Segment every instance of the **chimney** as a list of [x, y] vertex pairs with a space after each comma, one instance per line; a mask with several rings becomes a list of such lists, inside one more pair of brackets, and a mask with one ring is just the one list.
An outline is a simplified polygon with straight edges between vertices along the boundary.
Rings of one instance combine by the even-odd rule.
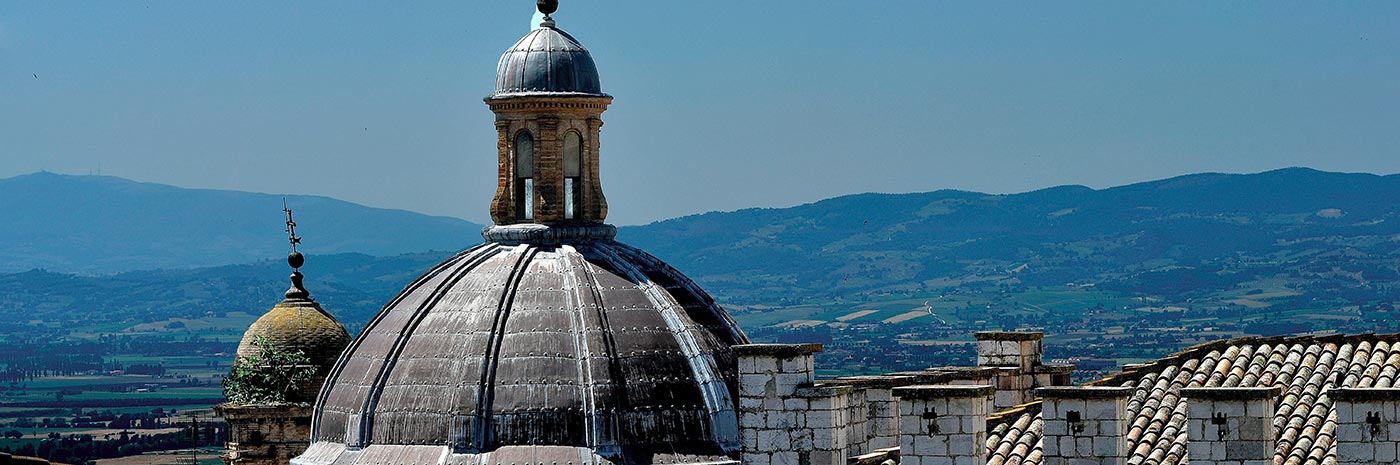
[[1276, 437], [1272, 422], [1276, 411], [1275, 402], [1281, 391], [1279, 387], [1240, 387], [1218, 388], [1183, 388], [1180, 393], [1187, 403], [1188, 415], [1188, 460], [1194, 465], [1274, 465]]
[[742, 439], [741, 461], [746, 465], [845, 465], [849, 454], [848, 435], [848, 412], [852, 388], [848, 386], [814, 386], [814, 354], [822, 349], [821, 344], [750, 344], [733, 346], [739, 359], [740, 385], [740, 400], [739, 420]]
[[973, 334], [977, 341], [978, 365], [985, 367], [1015, 367], [1028, 371], [1041, 363], [1042, 345], [1043, 332], [1016, 332], [980, 331]]
[[894, 395], [899, 399], [900, 419], [900, 463], [924, 465], [985, 465], [988, 453], [986, 445], [987, 433], [986, 420], [988, 412], [986, 398], [994, 391], [990, 385], [916, 385], [893, 388]]
[[1336, 451], [1337, 465], [1352, 465], [1400, 462], [1400, 392], [1400, 388], [1333, 388], [1326, 393], [1333, 402], [1336, 418]]
[[1131, 387], [1044, 387], [1035, 391], [1043, 400], [1041, 414], [1043, 424], [1042, 465], [1080, 465], [1094, 463], [1102, 465], [1125, 465], [1131, 453], [1127, 434], [1131, 421], [1127, 417], [1127, 403], [1136, 390]]
[[975, 333], [978, 365], [982, 368], [993, 370], [993, 381], [996, 391], [992, 399], [995, 409], [1005, 409], [1034, 400], [1035, 387], [1068, 385], [1073, 367], [1068, 365], [1042, 365], [1042, 346], [1043, 332], [1016, 332], [982, 331]]

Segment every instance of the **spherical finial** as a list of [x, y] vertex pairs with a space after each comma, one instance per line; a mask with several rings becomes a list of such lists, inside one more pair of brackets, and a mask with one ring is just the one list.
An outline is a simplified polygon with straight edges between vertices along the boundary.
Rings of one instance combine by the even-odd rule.
[[287, 259], [288, 263], [291, 267], [295, 269], [299, 268], [304, 265], [305, 258], [299, 251], [294, 251], [289, 254]]
[[558, 5], [558, 0], [537, 0], [537, 7], [540, 12], [547, 16], [557, 11]]

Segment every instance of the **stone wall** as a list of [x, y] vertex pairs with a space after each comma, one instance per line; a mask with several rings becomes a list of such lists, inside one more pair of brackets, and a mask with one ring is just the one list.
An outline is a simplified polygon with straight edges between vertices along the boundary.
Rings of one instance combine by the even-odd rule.
[[894, 388], [893, 392], [900, 402], [900, 465], [985, 465], [987, 456], [987, 398], [993, 391], [992, 386], [954, 385], [918, 385]]
[[992, 397], [994, 409], [1004, 409], [1035, 400], [1034, 390], [1039, 387], [1068, 385], [1073, 367], [1066, 365], [1046, 365], [1042, 363], [1042, 345], [1043, 333], [1033, 332], [1015, 332], [984, 331], [975, 333], [978, 367], [991, 370], [992, 385], [997, 389]]
[[746, 465], [845, 465], [849, 456], [849, 433], [851, 386], [836, 385], [814, 386], [814, 367], [813, 354], [821, 350], [821, 344], [751, 344], [733, 347], [739, 359], [740, 389], [739, 421], [742, 439], [741, 460]]
[[1188, 458], [1193, 465], [1273, 465], [1276, 445], [1276, 434], [1272, 423], [1275, 413], [1275, 401], [1281, 391], [1278, 387], [1245, 388], [1240, 387], [1226, 388], [1182, 388], [1181, 395], [1186, 400], [1188, 413]]
[[1041, 412], [1043, 426], [1042, 449], [1042, 465], [1125, 465], [1130, 455], [1128, 436], [1127, 402], [1136, 390], [1131, 387], [1046, 387], [1037, 391], [1043, 402]]
[[1042, 357], [1042, 343], [1043, 333], [1033, 332], [1016, 332], [980, 331], [973, 334], [976, 340], [977, 356], [977, 362], [978, 366], [1015, 367], [1024, 370], [1030, 370], [1041, 363]]
[[869, 442], [871, 438], [871, 419], [869, 409], [868, 391], [864, 382], [857, 380], [816, 380], [817, 386], [844, 386], [850, 388], [846, 405], [846, 443], [848, 447], [848, 453], [852, 456], [864, 454], [869, 451]]
[[1360, 389], [1331, 389], [1327, 394], [1334, 403], [1336, 418], [1337, 465], [1384, 464], [1400, 464], [1400, 388], [1378, 388]]
[[852, 410], [850, 429], [853, 433], [864, 429], [865, 445], [862, 449], [852, 440], [852, 456], [882, 449], [895, 448], [899, 447], [899, 402], [893, 395], [893, 388], [915, 384], [915, 378], [907, 376], [856, 376], [821, 382], [850, 385], [864, 397], [864, 410], [866, 417], [864, 425], [858, 423], [856, 410]]
[[229, 427], [229, 438], [223, 458], [226, 464], [257, 465], [285, 465], [290, 463], [291, 458], [298, 456], [309, 447], [312, 409], [309, 404], [223, 404], [215, 407], [216, 412], [223, 416]]

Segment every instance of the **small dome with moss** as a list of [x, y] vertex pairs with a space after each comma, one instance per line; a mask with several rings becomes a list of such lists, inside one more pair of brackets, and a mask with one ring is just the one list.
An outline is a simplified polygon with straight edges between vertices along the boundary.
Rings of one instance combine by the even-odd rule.
[[[302, 285], [302, 274], [295, 271], [292, 276], [292, 286], [286, 293], [284, 299], [255, 321], [244, 334], [237, 350], [237, 358], [242, 359], [259, 356], [264, 350], [288, 354], [300, 353], [306, 357], [306, 362], [315, 368], [315, 375], [296, 389], [291, 390], [283, 401], [312, 403], [328, 373], [351, 340], [350, 336], [344, 326], [312, 299]], [[256, 342], [260, 339], [266, 341], [261, 348]]]

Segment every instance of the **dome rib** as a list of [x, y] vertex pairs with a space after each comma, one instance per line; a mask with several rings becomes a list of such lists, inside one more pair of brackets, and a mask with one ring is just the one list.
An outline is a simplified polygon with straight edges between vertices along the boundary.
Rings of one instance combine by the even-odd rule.
[[[315, 402], [319, 411], [325, 408], [335, 387], [344, 387], [328, 381], [340, 379], [350, 361], [346, 355], [357, 352], [367, 339], [362, 337], [372, 329], [380, 326], [388, 314], [384, 309], [395, 307], [437, 277], [444, 271], [494, 244], [485, 243], [464, 251], [433, 267], [412, 282], [380, 310], [366, 325], [359, 337], [354, 338], [332, 369]], [[331, 411], [330, 420], [337, 421], [338, 425], [346, 434], [338, 439], [347, 444], [359, 444], [364, 442], [361, 437], [352, 442], [348, 430], [351, 411]], [[312, 422], [312, 438], [320, 438], [323, 427], [323, 419], [327, 419], [326, 412], [318, 412]]]
[[476, 421], [478, 432], [475, 436], [478, 442], [472, 446], [477, 451], [486, 450], [490, 445], [490, 440], [493, 436], [493, 423], [490, 418], [493, 407], [497, 372], [500, 362], [500, 353], [505, 333], [506, 324], [512, 309], [526, 268], [538, 253], [536, 248], [528, 248], [517, 259], [507, 280], [506, 292], [501, 293], [491, 328], [490, 341], [483, 356], [482, 373], [479, 379], [479, 392]]
[[[588, 308], [594, 309], [594, 316], [599, 322], [598, 327], [610, 327], [603, 309], [596, 279], [586, 264], [576, 262], [583, 260], [582, 256], [576, 253], [564, 256], [562, 260], [566, 268], [563, 274], [567, 288], [572, 289], [573, 303], [577, 319], [572, 321], [571, 329], [576, 330], [575, 348], [580, 366], [580, 383], [583, 387], [585, 424], [584, 432], [588, 447], [613, 453], [619, 449], [615, 441], [605, 441], [599, 430], [605, 423], [598, 409], [598, 393], [594, 391], [599, 385], [592, 366], [594, 357], [589, 348], [588, 338], [592, 336], [587, 330]], [[605, 383], [612, 397], [625, 401], [626, 397], [620, 389], [620, 368], [617, 363], [617, 348], [610, 331], [596, 332], [602, 346], [607, 367]], [[584, 282], [590, 284], [585, 290]]]
[[[693, 377], [700, 385], [706, 408], [713, 419], [710, 433], [714, 440], [724, 446], [737, 446], [739, 442], [737, 426], [736, 400], [720, 377], [718, 367], [713, 357], [701, 351], [695, 327], [684, 324], [678, 311], [680, 304], [668, 293], [661, 289], [637, 267], [617, 254], [608, 244], [596, 248], [610, 265], [638, 284], [662, 316], [681, 349], [688, 363]], [[734, 423], [735, 427], [731, 432], [721, 426]]]
[[[696, 458], [722, 456], [737, 451], [737, 364], [729, 345], [748, 342], [740, 330], [725, 327], [724, 311], [683, 276], [647, 254], [608, 239], [564, 244], [489, 244], [455, 256], [416, 280], [377, 315], [339, 362], [319, 402], [312, 437], [324, 459], [357, 465], [395, 450], [432, 447], [454, 457], [489, 454], [515, 447], [587, 448], [620, 464], [643, 463], [657, 453]], [[308, 457], [307, 465], [323, 463]], [[380, 465], [400, 464], [392, 459]]]
[[598, 71], [589, 51], [567, 32], [551, 26], [542, 26], [526, 34], [503, 54], [498, 63], [495, 90], [488, 98], [536, 95], [553, 96], [606, 96], [600, 89]]
[[445, 291], [452, 288], [472, 271], [499, 252], [498, 248], [493, 247], [482, 251], [456, 269], [452, 270], [444, 281], [435, 286], [432, 294], [417, 307], [407, 320], [404, 330], [398, 334], [381, 363], [374, 380], [369, 386], [369, 392], [365, 397], [360, 419], [361, 425], [358, 429], [362, 438], [373, 438], [377, 407], [400, 358], [410, 338], [431, 309], [446, 296]]
[[747, 343], [747, 336], [741, 332], [740, 327], [728, 312], [722, 310], [713, 299], [688, 277], [659, 259], [643, 250], [621, 243], [616, 242], [612, 245], [623, 253], [629, 260], [648, 265], [656, 270], [658, 275], [674, 286], [682, 289], [699, 300], [697, 309], [686, 308], [687, 315], [708, 329], [722, 330], [730, 337], [724, 342], [731, 345]]

